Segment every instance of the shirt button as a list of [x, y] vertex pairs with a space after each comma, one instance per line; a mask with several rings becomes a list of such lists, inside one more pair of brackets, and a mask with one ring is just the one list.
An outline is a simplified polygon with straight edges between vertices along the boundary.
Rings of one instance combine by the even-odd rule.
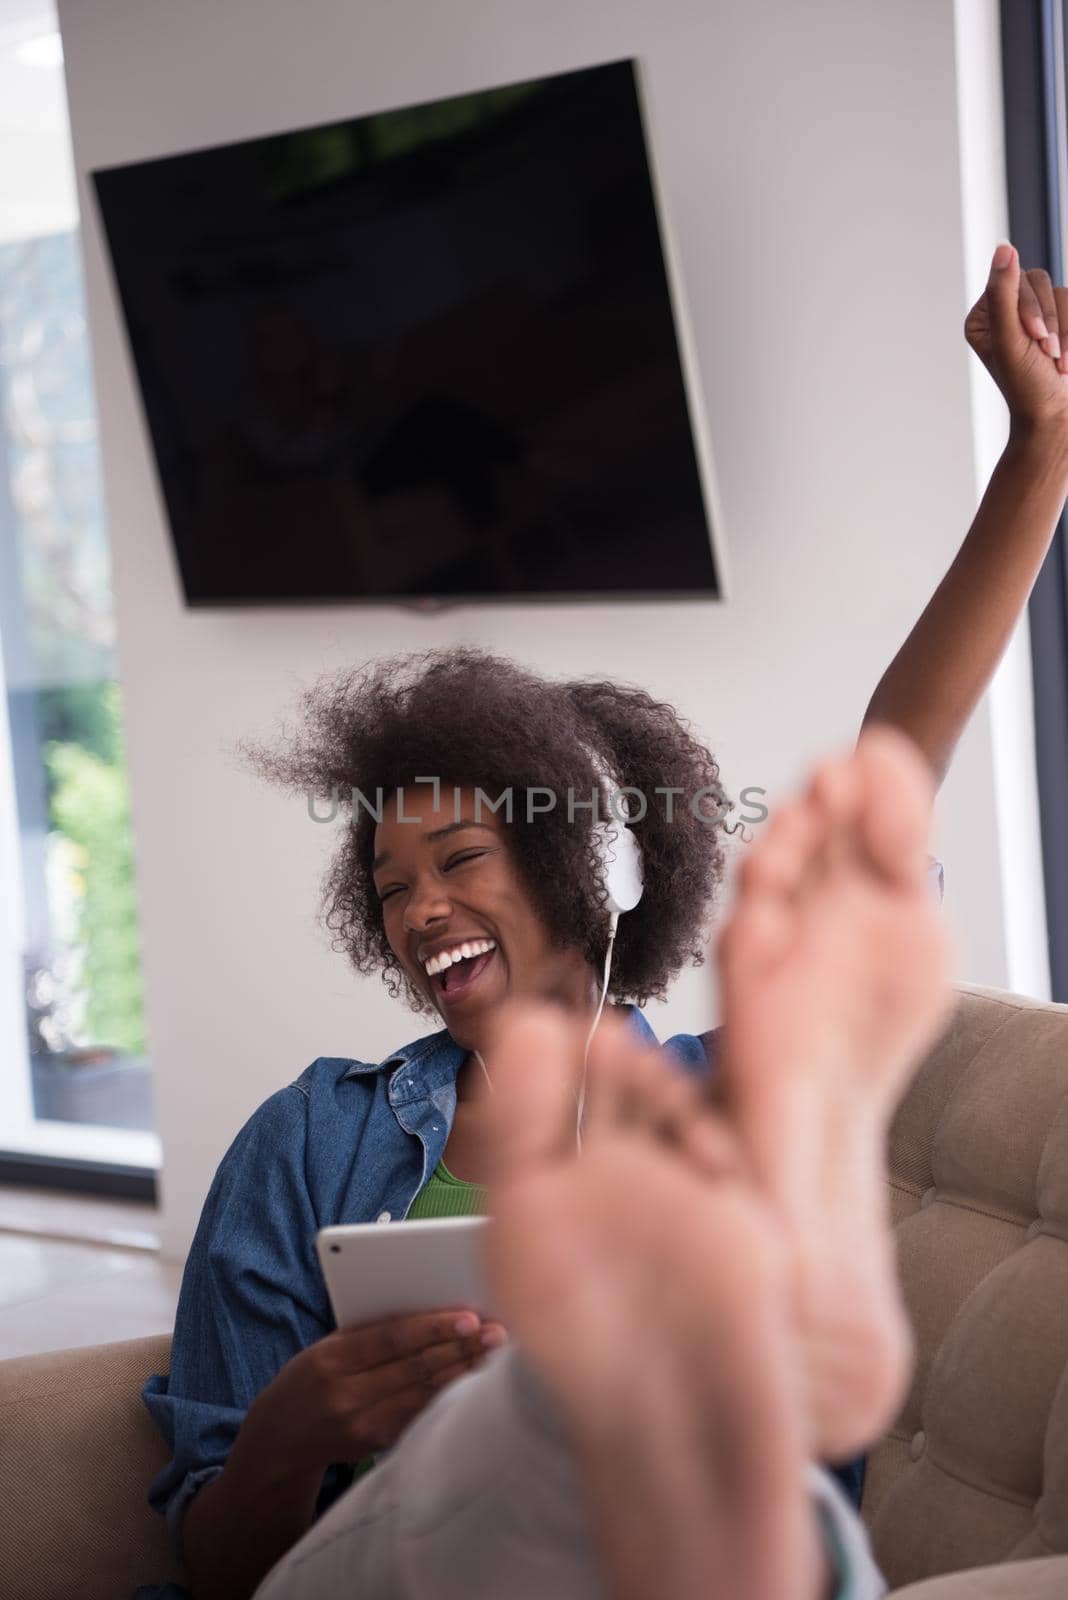
[[389, 1210], [383, 1210], [376, 1219], [378, 1223], [389, 1223], [391, 1220], [391, 1214]]
[[909, 1449], [910, 1459], [914, 1462], [918, 1461], [924, 1453], [926, 1446], [926, 1439], [925, 1432], [921, 1430], [914, 1435], [911, 1441]]

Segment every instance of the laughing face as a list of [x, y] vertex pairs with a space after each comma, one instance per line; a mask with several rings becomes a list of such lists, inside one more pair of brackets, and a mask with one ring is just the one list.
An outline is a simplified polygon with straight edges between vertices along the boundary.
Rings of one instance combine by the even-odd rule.
[[440, 806], [435, 809], [429, 785], [409, 785], [404, 791], [403, 810], [387, 801], [375, 833], [374, 881], [382, 906], [386, 938], [408, 978], [434, 1004], [456, 1042], [468, 1049], [478, 1048], [485, 1035], [487, 1015], [507, 997], [521, 993], [556, 999], [569, 1006], [587, 1006], [597, 985], [594, 973], [578, 950], [559, 948], [533, 906], [508, 845], [508, 822], [483, 807], [478, 821], [474, 789], [461, 789], [457, 806], [449, 786], [443, 786]]

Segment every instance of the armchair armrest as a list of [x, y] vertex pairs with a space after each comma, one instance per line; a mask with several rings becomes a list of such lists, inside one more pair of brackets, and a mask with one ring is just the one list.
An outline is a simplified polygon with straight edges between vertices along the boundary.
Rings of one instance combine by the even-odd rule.
[[1062, 1600], [1068, 1593], [1068, 1555], [975, 1568], [927, 1579], [894, 1591], [888, 1600]]
[[75, 1593], [86, 1600], [114, 1600], [146, 1582], [181, 1581], [181, 1569], [171, 1550], [164, 1520], [149, 1508], [146, 1497], [149, 1482], [169, 1457], [140, 1398], [139, 1390], [150, 1373], [168, 1371], [170, 1338], [165, 1336], [0, 1360], [0, 1476], [0, 1572], [18, 1575], [18, 1600], [43, 1600]]

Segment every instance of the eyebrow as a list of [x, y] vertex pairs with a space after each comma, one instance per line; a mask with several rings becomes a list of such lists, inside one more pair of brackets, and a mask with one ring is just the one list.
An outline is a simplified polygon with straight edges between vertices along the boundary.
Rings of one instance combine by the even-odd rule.
[[[432, 831], [423, 836], [425, 842], [433, 842], [459, 831], [469, 829], [478, 829], [495, 833], [496, 831], [491, 825], [466, 819], [462, 819]], [[372, 872], [376, 871], [391, 859], [390, 852], [386, 851], [375, 856], [372, 865]]]

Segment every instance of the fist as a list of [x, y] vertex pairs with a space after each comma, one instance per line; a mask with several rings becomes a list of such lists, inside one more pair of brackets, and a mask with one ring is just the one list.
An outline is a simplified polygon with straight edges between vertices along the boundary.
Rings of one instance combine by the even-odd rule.
[[[967, 315], [964, 326], [965, 338], [987, 369], [1005, 399], [1013, 420], [1031, 425], [1050, 421], [1068, 428], [1068, 288], [1053, 285], [1047, 272], [1039, 268], [1021, 270], [1018, 254], [1011, 245], [1002, 244], [995, 253], [985, 291]], [[1062, 329], [1065, 342], [1063, 354], [1061, 348]]]

